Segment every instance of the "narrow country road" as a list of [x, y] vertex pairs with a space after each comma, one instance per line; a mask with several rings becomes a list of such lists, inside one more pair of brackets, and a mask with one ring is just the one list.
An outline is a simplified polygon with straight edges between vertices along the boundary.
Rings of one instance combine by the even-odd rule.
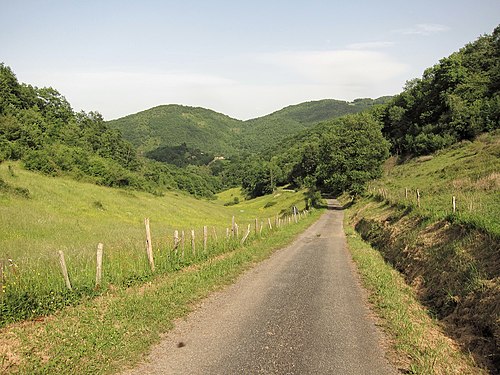
[[151, 353], [145, 362], [125, 374], [351, 374], [397, 374], [395, 370], [389, 366], [380, 347], [380, 336], [365, 304], [355, 275], [350, 256], [346, 249], [342, 223], [343, 213], [332, 199], [329, 203], [329, 210], [291, 245], [276, 252], [273, 256], [242, 276], [237, 283], [210, 297], [193, 313], [184, 320], [177, 322], [176, 326]]

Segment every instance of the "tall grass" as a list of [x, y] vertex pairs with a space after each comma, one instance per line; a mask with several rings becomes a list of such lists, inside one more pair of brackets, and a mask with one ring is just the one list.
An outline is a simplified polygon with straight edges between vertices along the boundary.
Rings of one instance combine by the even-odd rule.
[[[444, 150], [432, 155], [411, 160], [398, 165], [396, 159], [391, 159], [386, 164], [384, 176], [370, 185], [369, 192], [379, 200], [386, 200], [391, 203], [414, 210], [425, 216], [436, 219], [446, 219], [468, 225], [500, 237], [500, 221], [498, 217], [500, 205], [500, 132], [494, 132], [483, 135], [473, 142], [462, 142], [449, 149]], [[452, 200], [455, 195], [457, 204], [456, 213], [453, 212]], [[421, 194], [420, 207], [417, 203], [416, 192], [417, 188]], [[404, 193], [408, 189], [408, 198]]]
[[404, 373], [425, 375], [430, 374], [485, 374], [485, 371], [477, 367], [470, 355], [463, 354], [457, 346], [447, 337], [443, 334], [442, 329], [436, 321], [430, 317], [431, 313], [419, 303], [416, 292], [407, 285], [402, 275], [384, 260], [380, 252], [376, 251], [357, 234], [353, 227], [353, 218], [361, 208], [359, 203], [349, 209], [345, 217], [344, 227], [346, 232], [348, 247], [357, 266], [364, 285], [369, 290], [369, 300], [380, 319], [379, 323], [383, 328], [390, 338], [390, 344], [394, 360], [400, 370]]
[[[11, 186], [29, 190], [29, 197], [0, 191], [0, 260], [3, 265], [3, 279], [0, 297], [0, 326], [15, 321], [49, 314], [64, 306], [77, 303], [83, 298], [91, 298], [111, 288], [125, 287], [150, 280], [153, 276], [146, 258], [144, 217], [150, 218], [156, 274], [166, 273], [197, 264], [241, 246], [240, 241], [249, 223], [253, 226], [256, 216], [265, 225], [261, 234], [255, 235], [253, 228], [247, 241], [253, 241], [272, 234], [267, 225], [267, 217], [273, 218], [286, 212], [294, 205], [302, 209], [304, 205], [302, 193], [283, 192], [246, 202], [237, 188], [226, 192], [217, 201], [202, 201], [177, 192], [166, 193], [162, 198], [139, 192], [104, 188], [67, 179], [51, 178], [22, 170], [17, 164], [2, 164], [0, 168], [0, 177]], [[104, 244], [102, 288], [95, 289], [96, 249], [99, 242]], [[66, 290], [58, 260], [58, 250], [64, 251], [73, 291]], [[226, 239], [226, 228], [230, 226], [234, 215], [239, 226], [239, 239]], [[180, 245], [176, 252], [173, 248], [173, 230], [185, 233], [184, 246]], [[206, 254], [203, 250], [203, 225], [209, 228], [209, 245]], [[242, 203], [229, 207], [223, 206], [229, 196], [239, 196]], [[190, 235], [193, 228], [196, 234], [195, 246], [196, 252], [192, 252]], [[265, 209], [270, 201], [277, 203]]]

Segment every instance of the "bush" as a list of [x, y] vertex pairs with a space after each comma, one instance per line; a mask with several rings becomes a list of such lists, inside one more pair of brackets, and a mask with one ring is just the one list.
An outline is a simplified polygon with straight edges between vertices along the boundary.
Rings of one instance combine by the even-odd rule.
[[278, 202], [272, 201], [270, 201], [266, 203], [264, 207], [264, 208], [268, 208], [273, 206]]

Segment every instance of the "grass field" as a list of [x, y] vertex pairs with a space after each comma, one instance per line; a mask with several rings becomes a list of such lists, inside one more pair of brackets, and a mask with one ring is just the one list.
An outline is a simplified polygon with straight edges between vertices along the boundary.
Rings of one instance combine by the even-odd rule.
[[[294, 204], [300, 209], [304, 208], [303, 196], [301, 192], [279, 191], [274, 195], [245, 202], [238, 189], [227, 190], [215, 201], [198, 200], [178, 192], [170, 192], [160, 197], [141, 192], [101, 187], [68, 179], [53, 178], [25, 171], [16, 163], [0, 164], [0, 178], [2, 182], [0, 193], [0, 257], [4, 272], [0, 306], [2, 311], [0, 325], [13, 321], [50, 313], [65, 305], [74, 303], [84, 296], [93, 296], [102, 292], [94, 290], [97, 243], [104, 243], [103, 290], [111, 286], [130, 285], [148, 280], [151, 276], [146, 256], [144, 218], [150, 218], [153, 249], [158, 272], [168, 272], [209, 257], [199, 251], [203, 248], [202, 227], [209, 226], [209, 241], [211, 254], [228, 251], [238, 246], [239, 241], [222, 241], [234, 215], [240, 229], [240, 239], [249, 224], [253, 225], [256, 217], [267, 225], [267, 219], [288, 211]], [[173, 230], [185, 231], [185, 256], [172, 257]], [[58, 253], [59, 249], [64, 252], [74, 292], [66, 291], [59, 266]], [[190, 231], [195, 229], [197, 254], [195, 258], [191, 252]], [[237, 195], [241, 203], [230, 206], [223, 205], [232, 200]]]
[[111, 288], [97, 298], [85, 299], [78, 305], [61, 309], [47, 318], [12, 324], [0, 329], [0, 373], [19, 374], [100, 374], [116, 373], [133, 365], [143, 358], [153, 344], [159, 342], [162, 334], [172, 328], [174, 319], [184, 316], [205, 296], [234, 281], [239, 274], [270, 255], [290, 242], [321, 215], [322, 210], [316, 210], [296, 224], [285, 226], [269, 235], [264, 234], [261, 239], [249, 241], [245, 246], [208, 259], [199, 259], [189, 267], [157, 275], [145, 283], [133, 285], [127, 288]]
[[[386, 163], [384, 177], [372, 183], [369, 191], [388, 201], [417, 208], [416, 192], [417, 188], [421, 195], [419, 211], [423, 214], [436, 219], [447, 218], [451, 221], [456, 221], [473, 226], [500, 237], [500, 222], [499, 218], [500, 207], [500, 131], [485, 134], [472, 142], [462, 142], [449, 149], [444, 150], [433, 155], [423, 157], [398, 165], [396, 159], [391, 159]], [[453, 215], [452, 202], [452, 196], [456, 196], [456, 211]], [[405, 188], [408, 189], [408, 199], [405, 195]]]

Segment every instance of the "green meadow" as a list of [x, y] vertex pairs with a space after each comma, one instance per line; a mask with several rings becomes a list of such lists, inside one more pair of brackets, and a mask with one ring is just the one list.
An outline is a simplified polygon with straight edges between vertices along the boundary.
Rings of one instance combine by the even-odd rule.
[[[160, 197], [144, 192], [103, 187], [68, 179], [50, 177], [26, 171], [17, 163], [1, 163], [0, 178], [2, 182], [0, 193], [0, 260], [3, 264], [3, 281], [0, 305], [2, 311], [0, 324], [47, 314], [69, 304], [73, 304], [85, 297], [92, 297], [111, 287], [129, 286], [147, 281], [152, 277], [146, 255], [144, 218], [150, 218], [153, 250], [157, 273], [167, 273], [207, 259], [211, 256], [232, 250], [240, 246], [241, 239], [250, 224], [252, 228], [248, 241], [252, 241], [269, 234], [268, 217], [274, 227], [276, 215], [290, 214], [293, 205], [302, 210], [305, 206], [303, 192], [278, 190], [272, 195], [246, 201], [238, 189], [231, 189], [220, 194], [216, 200], [199, 200], [179, 192], [169, 192]], [[96, 250], [98, 242], [104, 244], [102, 289], [95, 290]], [[64, 253], [73, 290], [66, 290], [59, 263], [58, 253], [61, 249]], [[230, 228], [233, 215], [239, 228], [239, 239], [226, 239], [226, 228]], [[185, 233], [185, 242], [174, 251], [173, 246], [174, 230]], [[203, 225], [208, 227], [208, 251], [203, 251]], [[256, 219], [265, 226], [256, 236], [254, 225]], [[195, 252], [191, 247], [191, 230], [195, 230]], [[234, 204], [235, 196], [240, 203]]]

